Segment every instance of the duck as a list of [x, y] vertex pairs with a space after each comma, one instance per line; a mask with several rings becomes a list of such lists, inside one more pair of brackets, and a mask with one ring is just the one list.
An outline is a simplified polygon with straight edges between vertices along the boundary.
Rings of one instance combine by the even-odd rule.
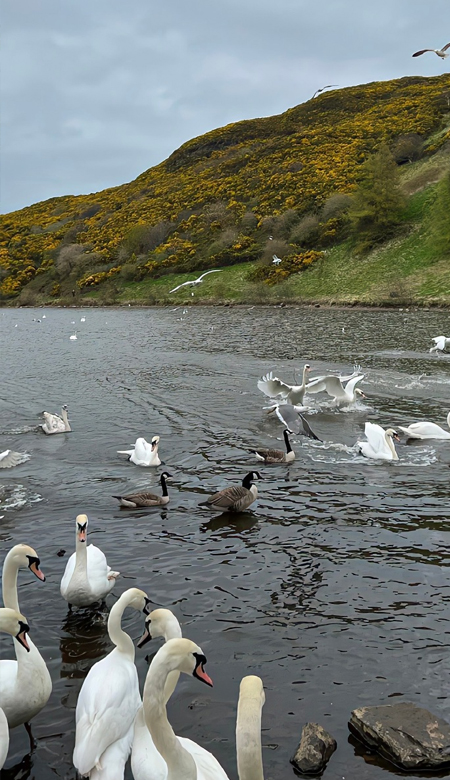
[[72, 430], [67, 416], [68, 409], [67, 405], [62, 405], [61, 416], [59, 415], [46, 412], [47, 411], [42, 412], [45, 422], [40, 425], [41, 430], [48, 435], [69, 432]]
[[445, 351], [450, 345], [450, 338], [443, 336], [436, 337], [431, 338], [435, 343], [433, 347], [430, 348], [429, 352], [431, 353], [440, 351], [441, 352]]
[[399, 442], [398, 434], [394, 429], [390, 428], [385, 431], [380, 425], [368, 422], [366, 422], [364, 431], [368, 441], [358, 441], [357, 445], [364, 456], [370, 458], [388, 461], [393, 460], [398, 460], [398, 456], [393, 441], [394, 437]]
[[[405, 433], [410, 438], [423, 439], [450, 439], [450, 432], [446, 431], [435, 423], [423, 421], [423, 422], [412, 423], [410, 426], [406, 427], [398, 426], [399, 430]], [[450, 412], [447, 416], [447, 424], [450, 429]]]
[[103, 601], [113, 588], [120, 572], [112, 571], [103, 552], [93, 544], [87, 545], [87, 538], [88, 518], [86, 514], [81, 514], [76, 517], [76, 549], [67, 562], [60, 586], [61, 595], [69, 603], [69, 607], [75, 606], [84, 607]]
[[169, 498], [166, 481], [172, 478], [172, 475], [167, 472], [163, 472], [160, 477], [160, 481], [162, 489], [162, 496], [149, 492], [144, 492], [112, 497], [117, 499], [122, 507], [133, 508], [155, 506], [163, 506], [169, 503], [170, 498]]
[[256, 471], [249, 471], [244, 478], [241, 486], [230, 486], [218, 492], [211, 496], [204, 502], [200, 502], [199, 506], [206, 506], [213, 509], [220, 509], [232, 512], [240, 512], [248, 508], [256, 499], [258, 495], [257, 487], [252, 480], [262, 479], [261, 475]]
[[204, 669], [206, 658], [200, 646], [185, 638], [174, 638], [168, 640], [158, 651], [154, 657], [147, 673], [143, 694], [143, 708], [145, 720], [155, 746], [167, 765], [167, 780], [229, 780], [228, 776], [213, 755], [190, 740], [190, 750], [186, 749], [186, 741], [176, 736], [167, 718], [166, 703], [166, 684], [170, 673], [178, 671], [190, 675], [212, 687], [213, 682]]
[[258, 389], [268, 396], [273, 398], [279, 395], [287, 402], [293, 405], [302, 405], [306, 389], [306, 378], [311, 369], [310, 364], [305, 364], [303, 368], [302, 382], [300, 386], [287, 384], [273, 375], [273, 372], [269, 372], [257, 382]]
[[19, 465], [29, 459], [29, 455], [26, 453], [22, 453], [14, 451], [8, 449], [0, 453], [0, 468], [11, 468]]
[[130, 457], [127, 459], [136, 465], [143, 466], [159, 466], [161, 463], [158, 453], [158, 445], [160, 440], [160, 436], [153, 436], [150, 444], [142, 437], [137, 438], [133, 449], [125, 451], [116, 451], [120, 454], [126, 454]]
[[239, 780], [264, 780], [264, 774], [262, 756], [261, 733], [261, 725], [262, 709], [265, 702], [265, 694], [261, 678], [255, 675], [250, 675], [243, 677], [240, 684], [236, 726], [236, 749], [238, 774]]
[[315, 378], [308, 383], [306, 387], [306, 393], [313, 394], [320, 392], [325, 392], [333, 398], [335, 406], [342, 407], [353, 403], [359, 398], [366, 398], [366, 395], [358, 388], [356, 388], [356, 384], [364, 378], [364, 374], [354, 374], [348, 377], [341, 377], [334, 375], [323, 376]]
[[[0, 631], [12, 635], [29, 653], [29, 647], [26, 636], [29, 630], [29, 626], [25, 617], [16, 611], [8, 608], [4, 607], [0, 609]], [[0, 707], [0, 769], [2, 769], [6, 760], [9, 748], [9, 731], [7, 718], [4, 711]]]
[[258, 460], [268, 464], [281, 463], [289, 463], [294, 461], [295, 457], [295, 453], [292, 449], [289, 439], [289, 435], [293, 432], [287, 428], [283, 430], [283, 435], [286, 448], [285, 453], [283, 450], [266, 448], [250, 449], [249, 452], [255, 455]]
[[124, 769], [132, 744], [134, 719], [141, 703], [137, 670], [135, 664], [135, 649], [131, 637], [122, 629], [121, 622], [124, 611], [129, 607], [148, 615], [149, 600], [145, 592], [137, 588], [130, 588], [123, 593], [111, 609], [108, 620], [108, 634], [115, 647], [107, 656], [93, 665], [85, 678], [78, 697], [75, 716], [76, 724], [73, 763], [80, 775], [84, 777], [107, 780], [123, 779]]
[[[36, 646], [28, 635], [27, 642], [30, 649], [26, 649], [20, 641], [14, 639], [16, 660], [0, 660], [0, 706], [6, 715], [10, 730], [24, 723], [29, 734], [29, 721], [46, 705], [52, 690], [52, 681], [45, 662]], [[28, 569], [41, 581], [45, 581], [45, 576], [40, 568], [40, 560], [35, 550], [26, 544], [16, 544], [8, 553], [3, 564], [2, 583], [2, 593], [4, 606], [20, 613], [17, 590], [17, 578], [19, 569]]]

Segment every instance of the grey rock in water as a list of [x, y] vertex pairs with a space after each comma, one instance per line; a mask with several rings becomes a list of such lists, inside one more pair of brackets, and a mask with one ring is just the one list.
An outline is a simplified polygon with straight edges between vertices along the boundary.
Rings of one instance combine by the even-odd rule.
[[404, 770], [439, 770], [450, 766], [450, 724], [425, 709], [408, 702], [393, 705], [371, 706], [357, 709], [352, 712], [349, 727], [352, 732], [367, 745]]
[[303, 774], [318, 774], [322, 772], [337, 746], [336, 740], [318, 724], [314, 723], [307, 723], [303, 728], [300, 742], [295, 753], [290, 760], [297, 771]]

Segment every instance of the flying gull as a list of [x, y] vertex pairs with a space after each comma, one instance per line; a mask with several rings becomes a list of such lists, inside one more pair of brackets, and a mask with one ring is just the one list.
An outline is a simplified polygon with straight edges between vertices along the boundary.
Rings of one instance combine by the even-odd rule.
[[411, 56], [413, 57], [417, 57], [427, 52], [433, 52], [437, 54], [440, 58], [444, 59], [448, 57], [447, 49], [450, 47], [450, 43], [448, 43], [440, 49], [426, 49], [420, 50], [416, 52]]
[[168, 292], [172, 293], [183, 287], [187, 286], [200, 284], [205, 276], [211, 273], [220, 272], [221, 269], [216, 269], [205, 272], [200, 277], [195, 280], [188, 281], [179, 285]]

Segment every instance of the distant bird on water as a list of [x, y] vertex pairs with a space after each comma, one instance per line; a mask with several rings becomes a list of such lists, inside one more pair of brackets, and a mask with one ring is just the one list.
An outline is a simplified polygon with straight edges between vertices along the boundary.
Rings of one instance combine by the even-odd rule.
[[195, 280], [188, 281], [179, 285], [168, 292], [172, 293], [183, 287], [187, 286], [200, 284], [205, 276], [211, 273], [220, 272], [221, 269], [216, 269], [205, 272], [200, 277]]
[[434, 52], [439, 57], [443, 59], [447, 58], [450, 55], [447, 53], [447, 49], [450, 48], [450, 42], [440, 49], [426, 49], [420, 50], [414, 53], [411, 57], [417, 57], [427, 52]]
[[327, 89], [332, 88], [338, 87], [340, 85], [327, 85], [317, 90], [316, 91], [313, 95], [312, 98], [313, 99], [320, 93]]

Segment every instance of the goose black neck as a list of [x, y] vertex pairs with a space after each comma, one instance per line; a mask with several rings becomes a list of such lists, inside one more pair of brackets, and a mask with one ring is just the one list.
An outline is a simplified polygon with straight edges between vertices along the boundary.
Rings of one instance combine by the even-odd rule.
[[286, 430], [284, 430], [283, 434], [287, 453], [291, 452], [292, 450], [289, 439], [289, 432]]
[[166, 481], [164, 474], [161, 474], [160, 480], [162, 489], [162, 495], [165, 497], [169, 496], [168, 495], [168, 491]]
[[254, 475], [250, 472], [244, 477], [241, 485], [249, 490], [253, 483], [252, 481], [252, 477]]

